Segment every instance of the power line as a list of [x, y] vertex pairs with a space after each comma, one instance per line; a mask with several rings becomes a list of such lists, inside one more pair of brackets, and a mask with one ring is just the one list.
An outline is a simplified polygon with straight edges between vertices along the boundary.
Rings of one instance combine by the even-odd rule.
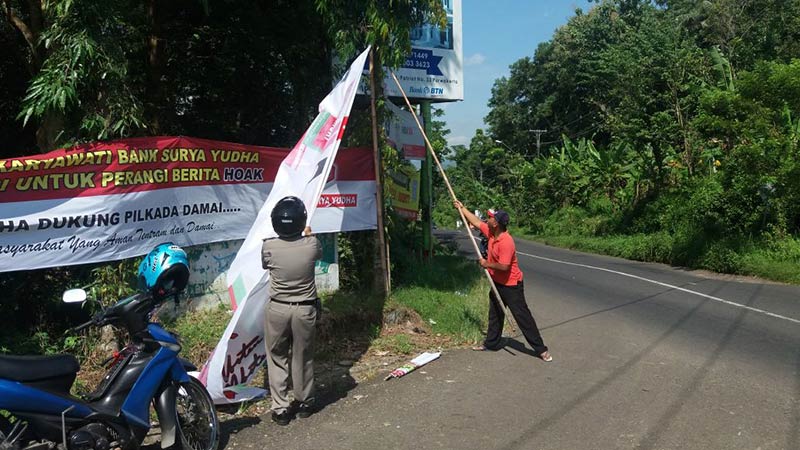
[[582, 114], [576, 118], [576, 119], [566, 123], [562, 124], [561, 123], [561, 127], [565, 127], [575, 123], [579, 121], [584, 119], [584, 115]]
[[[574, 139], [580, 137], [588, 133], [597, 129], [604, 124], [601, 123], [594, 126], [584, 130], [577, 132], [570, 136], [566, 137], [570, 139]], [[544, 142], [540, 143], [543, 145], [552, 144], [565, 141], [563, 137], [556, 140]]]

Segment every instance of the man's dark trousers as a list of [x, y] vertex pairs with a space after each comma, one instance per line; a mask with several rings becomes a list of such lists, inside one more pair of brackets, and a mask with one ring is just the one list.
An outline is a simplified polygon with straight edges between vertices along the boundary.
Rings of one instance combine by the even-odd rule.
[[[524, 337], [537, 355], [549, 349], [544, 343], [537, 325], [525, 300], [523, 282], [519, 282], [516, 286], [507, 286], [495, 283], [503, 302], [509, 309]], [[502, 331], [505, 314], [494, 297], [494, 293], [491, 290], [489, 294], [490, 300], [487, 335], [483, 345], [488, 349], [496, 350], [500, 348], [502, 343]]]

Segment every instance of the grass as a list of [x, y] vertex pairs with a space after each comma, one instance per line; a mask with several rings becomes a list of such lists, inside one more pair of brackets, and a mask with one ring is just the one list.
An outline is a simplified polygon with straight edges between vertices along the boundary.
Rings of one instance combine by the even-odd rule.
[[[681, 243], [678, 239], [666, 233], [599, 236], [543, 234], [520, 235], [524, 238], [555, 246], [642, 261], [658, 262], [698, 269], [703, 269], [724, 273], [752, 276], [785, 283], [800, 284], [800, 240], [792, 237], [777, 238], [726, 240], [720, 240], [712, 243], [702, 242]], [[687, 246], [696, 246], [697, 255], [686, 258]]]
[[341, 291], [323, 299], [324, 311], [323, 320], [318, 330], [318, 345], [317, 358], [322, 360], [345, 359], [355, 359], [371, 351], [407, 355], [415, 352], [426, 346], [444, 342], [453, 345], [458, 345], [479, 340], [486, 321], [486, 294], [488, 287], [475, 263], [453, 255], [436, 255], [430, 263], [412, 262], [413, 269], [396, 275], [392, 292], [388, 300], [371, 293]]
[[218, 307], [188, 311], [175, 319], [163, 318], [163, 324], [165, 328], [176, 332], [181, 338], [181, 342], [183, 347], [182, 356], [198, 366], [204, 363], [214, 349], [232, 316], [228, 306], [219, 303]]
[[381, 335], [383, 299], [373, 293], [362, 292], [339, 291], [323, 297], [323, 312], [321, 320], [317, 327], [315, 360], [329, 362], [340, 360], [356, 360], [369, 349], [371, 342]]
[[472, 342], [478, 340], [481, 336], [481, 332], [485, 327], [487, 303], [486, 294], [488, 290], [488, 283], [475, 283], [475, 286], [468, 286], [456, 291], [439, 291], [428, 288], [412, 287], [401, 288], [394, 292], [392, 298], [395, 303], [412, 309], [420, 315], [424, 323], [428, 324], [432, 332], [448, 335], [458, 342]]
[[393, 353], [406, 355], [410, 354], [416, 350], [416, 346], [411, 337], [406, 334], [391, 334], [389, 335], [379, 337], [372, 342], [372, 347], [379, 351], [389, 352]]
[[392, 294], [388, 305], [390, 309], [399, 305], [416, 311], [433, 332], [449, 336], [457, 343], [473, 342], [481, 338], [481, 332], [486, 327], [488, 281], [485, 280], [474, 261], [470, 261], [458, 256], [435, 256], [432, 262], [408, 274], [405, 279], [401, 280]]
[[[373, 293], [340, 291], [323, 297], [324, 312], [317, 331], [317, 360], [331, 364], [344, 360], [358, 360], [369, 354], [409, 355], [433, 347], [457, 346], [478, 341], [486, 325], [488, 284], [475, 263], [458, 256], [436, 255], [430, 263], [415, 262], [415, 269], [397, 277], [393, 291], [387, 300]], [[164, 313], [159, 319], [166, 328], [179, 334], [183, 345], [182, 356], [198, 365], [204, 363], [217, 343], [232, 315], [226, 304], [218, 307], [185, 312], [176, 318]], [[107, 355], [99, 346], [99, 333], [85, 338], [76, 352], [82, 361], [82, 369], [76, 382], [76, 393], [85, 393], [92, 390], [107, 369], [99, 364]], [[398, 315], [404, 319], [398, 323], [388, 323], [385, 318]], [[259, 383], [257, 375], [253, 381]]]
[[800, 284], [800, 240], [793, 238], [788, 238], [774, 241], [769, 246], [753, 247], [748, 249], [740, 255], [741, 272], [747, 274], [773, 280], [796, 284]]

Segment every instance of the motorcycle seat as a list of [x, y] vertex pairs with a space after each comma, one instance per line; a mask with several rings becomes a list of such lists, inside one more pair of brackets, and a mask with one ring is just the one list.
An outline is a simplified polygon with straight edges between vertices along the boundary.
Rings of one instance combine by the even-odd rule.
[[49, 379], [67, 376], [75, 376], [79, 370], [79, 364], [76, 358], [71, 355], [33, 356], [0, 355], [0, 378], [23, 382], [29, 382]]

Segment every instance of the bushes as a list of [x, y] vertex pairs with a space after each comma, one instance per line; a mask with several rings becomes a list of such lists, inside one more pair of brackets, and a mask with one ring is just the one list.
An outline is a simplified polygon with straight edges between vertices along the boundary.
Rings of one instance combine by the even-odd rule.
[[703, 258], [699, 263], [699, 267], [721, 273], [741, 273], [741, 257], [737, 252], [721, 243], [714, 243], [706, 252]]
[[338, 242], [339, 246], [340, 284], [342, 289], [348, 290], [359, 290], [370, 286], [371, 281], [367, 275], [374, 273], [374, 270], [376, 233], [372, 231], [359, 231], [357, 232], [340, 233]]
[[[686, 223], [676, 227], [677, 231], [672, 233], [663, 231], [649, 233], [593, 235], [579, 232], [586, 227], [567, 227], [581, 213], [573, 211], [556, 213], [548, 221], [547, 231], [536, 233], [530, 237], [550, 244], [634, 260], [659, 262], [679, 266], [708, 270], [716, 272], [758, 276], [764, 278], [783, 282], [800, 283], [800, 239], [782, 234], [766, 234], [756, 238], [736, 236], [724, 237], [705, 232], [698, 224]], [[583, 216], [582, 223], [590, 222], [589, 218]]]
[[71, 338], [64, 336], [64, 331], [71, 326], [88, 320], [96, 305], [89, 302], [83, 306], [62, 304], [62, 293], [67, 289], [83, 286], [89, 292], [89, 296], [107, 304], [132, 292], [131, 284], [135, 277], [136, 262], [131, 259], [116, 262], [81, 266], [61, 267], [31, 271], [0, 273], [0, 289], [5, 295], [6, 300], [0, 303], [0, 325], [6, 331], [0, 335], [0, 352], [9, 352], [17, 354], [50, 354], [73, 350], [75, 343]]

